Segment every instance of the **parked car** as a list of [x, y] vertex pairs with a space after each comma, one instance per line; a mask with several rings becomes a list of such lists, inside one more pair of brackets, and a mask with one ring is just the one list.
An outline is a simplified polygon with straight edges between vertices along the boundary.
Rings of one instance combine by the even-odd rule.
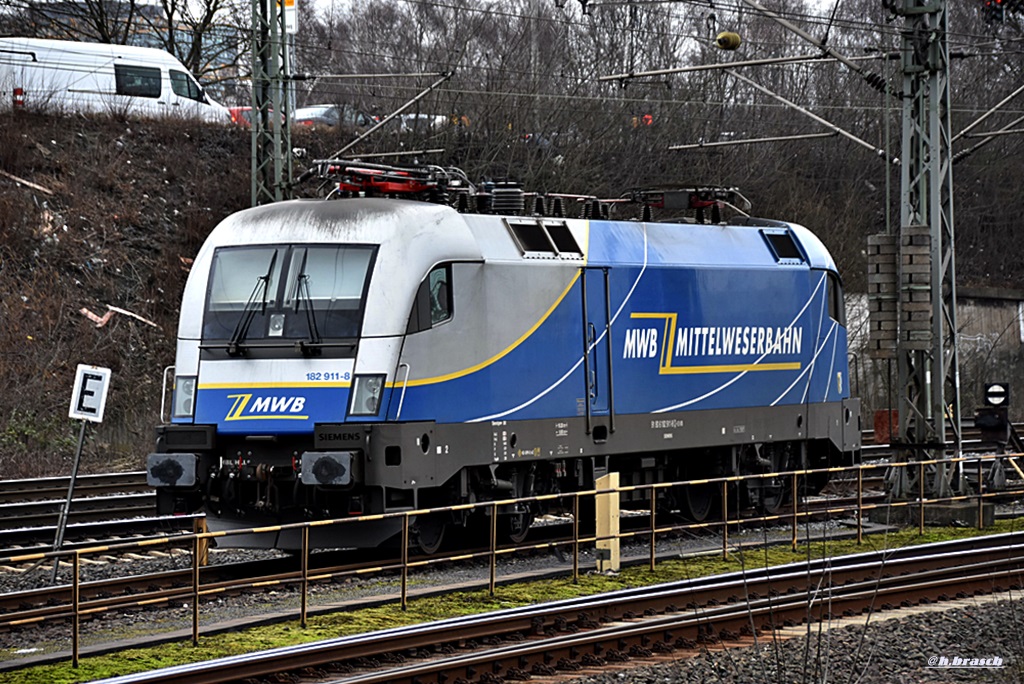
[[435, 115], [419, 113], [405, 114], [400, 115], [400, 130], [403, 132], [424, 132], [442, 129], [449, 124], [449, 117], [442, 115]]
[[231, 117], [232, 123], [246, 127], [251, 126], [251, 107], [229, 107], [228, 110]]
[[230, 107], [228, 110], [231, 116], [232, 123], [247, 128], [251, 127], [252, 119], [252, 107], [245, 106], [247, 107]]
[[26, 107], [50, 107], [62, 113], [92, 112], [124, 114], [134, 116], [185, 116], [216, 122], [228, 122], [228, 110], [207, 96], [203, 88], [181, 62], [165, 51], [153, 48], [31, 38], [8, 37], [0, 39], [0, 101]]
[[342, 105], [332, 104], [324, 104], [304, 107], [296, 109], [293, 116], [293, 125], [300, 126], [310, 126], [335, 127], [342, 126], [356, 128], [369, 128], [374, 124], [374, 120], [366, 114], [347, 104]]

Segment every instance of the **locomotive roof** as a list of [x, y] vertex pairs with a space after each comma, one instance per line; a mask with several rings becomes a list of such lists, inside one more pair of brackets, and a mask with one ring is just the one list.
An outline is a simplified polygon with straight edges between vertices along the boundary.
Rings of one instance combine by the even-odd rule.
[[[363, 334], [369, 337], [390, 334], [405, 327], [413, 296], [422, 278], [436, 265], [451, 261], [521, 263], [528, 259], [533, 267], [575, 268], [582, 265], [609, 266], [632, 264], [696, 267], [777, 268], [782, 262], [769, 246], [768, 232], [795, 236], [805, 258], [784, 262], [786, 267], [836, 268], [820, 240], [802, 226], [769, 221], [748, 221], [746, 225], [671, 224], [619, 221], [460, 214], [448, 206], [415, 201], [375, 198], [333, 200], [292, 200], [244, 210], [228, 217], [212, 231], [195, 260], [184, 294], [182, 311], [203, 311], [213, 251], [220, 247], [298, 243], [332, 243], [380, 245], [374, 270], [387, 275], [388, 287], [371, 287], [366, 307], [378, 313], [365, 319]], [[513, 235], [514, 226], [529, 226], [531, 222], [570, 234], [576, 251], [524, 254]], [[201, 316], [181, 316], [178, 335], [182, 339], [200, 339]]]
[[820, 240], [809, 230], [797, 224], [748, 218], [733, 224], [684, 224], [603, 220], [565, 219], [469, 214], [460, 214], [447, 206], [416, 201], [375, 198], [332, 200], [292, 200], [241, 211], [225, 219], [209, 236], [203, 251], [221, 246], [299, 242], [386, 244], [401, 266], [423, 273], [438, 262], [450, 260], [521, 260], [525, 257], [509, 231], [509, 225], [541, 221], [546, 225], [564, 224], [572, 232], [580, 249], [574, 260], [600, 265], [651, 263], [710, 266], [725, 265], [775, 266], [778, 260], [763, 237], [765, 233], [790, 233], [800, 245], [808, 267], [836, 270], [835, 262]]

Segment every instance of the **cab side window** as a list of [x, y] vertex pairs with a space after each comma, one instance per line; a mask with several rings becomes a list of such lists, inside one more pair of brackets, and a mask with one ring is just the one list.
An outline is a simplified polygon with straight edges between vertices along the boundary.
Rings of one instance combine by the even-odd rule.
[[188, 73], [173, 69], [169, 71], [171, 84], [173, 92], [178, 96], [194, 100], [200, 102], [206, 102], [202, 89], [192, 78]]
[[846, 326], [845, 313], [845, 307], [842, 286], [837, 275], [829, 272], [827, 284], [828, 290], [827, 294], [828, 300], [829, 316], [843, 326]]
[[429, 329], [450, 319], [453, 314], [453, 303], [451, 291], [451, 265], [444, 265], [434, 268], [422, 282], [417, 292], [410, 317], [407, 332], [414, 333]]
[[449, 282], [450, 278], [450, 269], [446, 266], [431, 271], [428, 278], [430, 290], [431, 324], [436, 325], [451, 318], [451, 306]]

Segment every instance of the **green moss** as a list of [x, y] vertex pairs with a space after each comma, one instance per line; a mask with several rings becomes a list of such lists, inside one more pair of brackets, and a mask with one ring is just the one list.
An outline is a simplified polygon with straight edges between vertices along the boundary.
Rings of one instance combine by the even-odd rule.
[[187, 642], [125, 651], [110, 655], [84, 658], [77, 670], [66, 664], [36, 667], [0, 674], [0, 684], [70, 684], [295, 644], [304, 643], [434, 620], [607, 592], [626, 588], [789, 563], [803, 560], [909, 546], [1020, 530], [1023, 519], [1000, 521], [984, 531], [961, 528], [928, 528], [922, 536], [915, 530], [867, 535], [860, 546], [853, 540], [818, 540], [791, 550], [789, 546], [749, 547], [732, 552], [727, 560], [718, 555], [703, 555], [660, 562], [654, 573], [647, 566], [628, 568], [615, 575], [590, 574], [581, 576], [579, 584], [574, 584], [567, 578], [529, 582], [499, 587], [492, 598], [485, 590], [410, 600], [407, 612], [395, 604], [341, 613], [311, 617], [305, 630], [295, 621], [202, 638], [197, 648]]

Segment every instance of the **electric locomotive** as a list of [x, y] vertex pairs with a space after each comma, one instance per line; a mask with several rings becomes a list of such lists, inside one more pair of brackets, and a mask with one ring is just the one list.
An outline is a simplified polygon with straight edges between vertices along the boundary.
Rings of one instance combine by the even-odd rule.
[[[797, 224], [748, 218], [712, 223], [609, 220], [596, 210], [591, 218], [565, 218], [560, 211], [524, 212], [521, 191], [518, 203], [469, 203], [464, 193], [446, 203], [379, 197], [287, 201], [241, 211], [216, 226], [195, 258], [182, 301], [169, 421], [157, 427], [157, 449], [146, 461], [163, 512], [205, 510], [211, 529], [228, 529], [393, 512], [590, 489], [605, 472], [619, 472], [625, 485], [829, 466], [854, 460], [860, 449], [859, 400], [851, 398], [843, 294], [835, 263], [814, 233]], [[399, 535], [401, 520], [389, 519], [313, 528], [313, 546], [373, 547]], [[489, 522], [484, 513], [465, 511], [417, 517], [412, 540], [428, 552], [438, 547], [446, 531]], [[666, 491], [657, 503], [700, 520], [712, 513], [717, 486], [689, 486]], [[764, 478], [742, 486], [745, 503], [773, 511], [790, 495], [787, 478]], [[521, 503], [498, 508], [498, 527], [507, 539], [522, 540], [538, 508]], [[280, 532], [237, 542], [295, 549], [300, 535]], [[477, 212], [461, 213], [448, 204], [477, 205]]]

